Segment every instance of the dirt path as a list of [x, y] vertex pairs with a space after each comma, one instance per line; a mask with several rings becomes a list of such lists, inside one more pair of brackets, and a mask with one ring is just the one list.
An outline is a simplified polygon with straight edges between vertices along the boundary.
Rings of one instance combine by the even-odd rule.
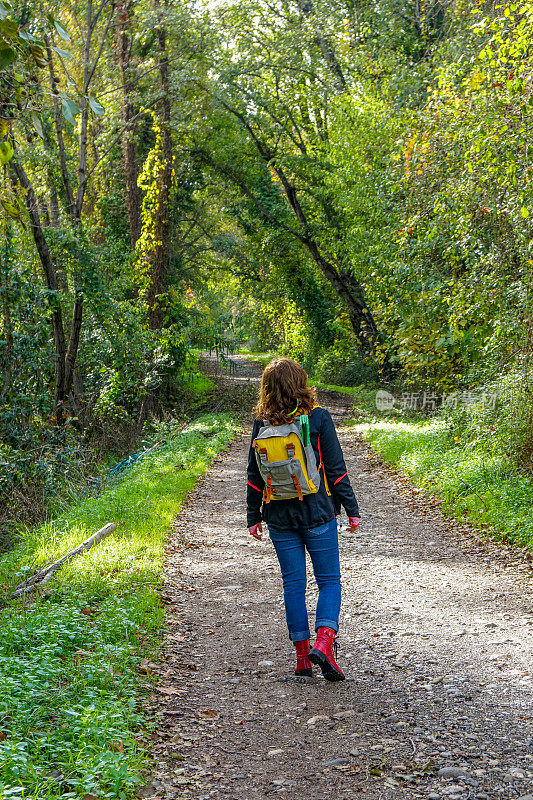
[[[245, 356], [237, 354], [230, 356], [219, 362], [212, 353], [205, 353], [201, 356], [200, 365], [203, 372], [214, 380], [222, 394], [228, 397], [221, 397], [219, 403], [220, 409], [228, 408], [234, 411], [239, 409], [247, 418], [250, 409], [256, 400], [256, 394], [260, 383], [263, 367], [260, 362], [251, 361]], [[318, 394], [320, 403], [328, 408], [336, 423], [340, 422], [352, 413], [354, 403], [352, 398], [339, 392], [320, 390]]]
[[[245, 466], [249, 437], [236, 442], [229, 453], [217, 461], [184, 506], [169, 545], [163, 597], [167, 605], [167, 633], [159, 669], [160, 680], [151, 700], [157, 726], [154, 736], [155, 771], [152, 784], [141, 792], [142, 797], [244, 800], [280, 795], [291, 800], [346, 800], [353, 798], [445, 798], [452, 800], [533, 797], [533, 623], [530, 568], [505, 548], [482, 542], [450, 524], [438, 511], [383, 468], [346, 428], [340, 434], [350, 473], [363, 514], [360, 534], [341, 533], [343, 593], [339, 660], [349, 678], [341, 684], [328, 684], [320, 677], [298, 681], [291, 677], [294, 656], [285, 630], [281, 580], [271, 543], [251, 540], [245, 527]], [[313, 583], [308, 590], [311, 608], [317, 595]]]

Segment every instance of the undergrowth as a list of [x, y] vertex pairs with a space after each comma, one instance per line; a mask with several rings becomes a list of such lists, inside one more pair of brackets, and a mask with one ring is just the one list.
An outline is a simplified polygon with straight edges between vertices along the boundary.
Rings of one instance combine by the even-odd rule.
[[455, 414], [448, 417], [407, 421], [377, 419], [355, 425], [355, 430], [362, 433], [386, 462], [395, 464], [399, 470], [412, 478], [417, 485], [441, 499], [445, 513], [459, 520], [471, 522], [494, 537], [533, 549], [533, 481], [531, 474], [518, 468], [511, 453], [502, 443], [498, 434], [488, 426], [478, 426], [473, 419], [467, 424]]
[[245, 356], [248, 361], [260, 363], [264, 367], [268, 365], [274, 358], [279, 357], [279, 353], [275, 352], [275, 351], [259, 352], [254, 351], [246, 347], [239, 347], [236, 352], [239, 355]]
[[[52, 427], [36, 414], [19, 431], [13, 423], [10, 436], [6, 436], [6, 412], [3, 408], [0, 429], [0, 553], [12, 547], [21, 525], [36, 526], [50, 519], [58, 505], [72, 504], [78, 496], [98, 486], [106, 464], [143, 447], [140, 438], [150, 432], [151, 421], [140, 426], [137, 419], [117, 411], [97, 419], [96, 415], [82, 437], [78, 428], [71, 422], [62, 428]], [[165, 405], [161, 401], [159, 410], [162, 415], [174, 414], [188, 420], [212, 409], [216, 386], [210, 378], [199, 372], [196, 357], [172, 382]]]
[[[141, 778], [147, 732], [138, 667], [140, 657], [153, 656], [157, 650], [163, 615], [159, 597], [165, 536], [186, 494], [214, 457], [234, 435], [237, 425], [228, 415], [206, 415], [184, 429], [172, 424], [160, 427], [168, 443], [150, 453], [101, 495], [89, 497], [52, 522], [34, 530], [27, 530], [15, 549], [0, 559], [0, 574], [4, 603], [0, 626], [0, 798], [70, 798], [90, 796], [101, 798], [131, 798]], [[116, 532], [62, 568], [47, 589], [35, 599], [8, 601], [11, 590], [38, 567], [67, 552], [109, 521], [117, 523]]]

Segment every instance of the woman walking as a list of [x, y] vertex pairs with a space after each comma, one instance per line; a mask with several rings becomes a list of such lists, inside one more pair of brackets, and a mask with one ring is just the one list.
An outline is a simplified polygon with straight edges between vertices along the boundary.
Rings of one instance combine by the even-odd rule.
[[[247, 522], [250, 534], [261, 541], [262, 521], [266, 522], [280, 564], [283, 580], [285, 609], [289, 636], [296, 649], [297, 660], [295, 675], [312, 676], [312, 664], [318, 664], [327, 681], [340, 681], [345, 677], [334, 657], [334, 643], [339, 624], [341, 593], [337, 516], [342, 505], [348, 514], [350, 531], [354, 531], [360, 522], [358, 506], [347, 473], [342, 452], [331, 416], [327, 410], [317, 405], [315, 390], [307, 386], [307, 372], [290, 358], [279, 358], [271, 362], [263, 372], [259, 401], [256, 407], [247, 471]], [[310, 556], [319, 591], [315, 627], [317, 638], [310, 650], [310, 632], [305, 598], [306, 586], [306, 549]]]

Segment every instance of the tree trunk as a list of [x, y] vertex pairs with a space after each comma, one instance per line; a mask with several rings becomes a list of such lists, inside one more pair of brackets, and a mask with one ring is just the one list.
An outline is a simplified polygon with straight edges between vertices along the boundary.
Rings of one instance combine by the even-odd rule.
[[[83, 57], [81, 96], [81, 116], [78, 158], [78, 181], [75, 193], [68, 170], [67, 156], [64, 142], [60, 100], [57, 88], [58, 81], [55, 74], [52, 49], [48, 38], [44, 38], [48, 59], [51, 91], [53, 98], [55, 131], [66, 206], [72, 228], [76, 234], [80, 234], [83, 206], [90, 173], [88, 167], [89, 121], [89, 88], [104, 49], [110, 27], [115, 16], [114, 0], [102, 0], [95, 11], [92, 0], [87, 0], [85, 17], [86, 23]], [[83, 292], [75, 275], [75, 296], [68, 345], [66, 339], [59, 291], [66, 283], [66, 276], [62, 279], [61, 288], [58, 278], [58, 270], [49, 250], [44, 233], [33, 186], [21, 163], [16, 158], [11, 162], [13, 171], [25, 191], [25, 200], [30, 219], [33, 237], [40, 259], [49, 295], [55, 350], [55, 374], [54, 407], [57, 424], [64, 424], [66, 417], [66, 403], [72, 388], [78, 354], [83, 318]], [[109, 14], [102, 28], [94, 57], [92, 57], [92, 41], [100, 16], [107, 5]], [[57, 198], [52, 192], [52, 224], [56, 225], [59, 221]]]
[[57, 193], [53, 185], [50, 189], [50, 209], [51, 227], [55, 228], [59, 228], [60, 220], [59, 205]]
[[56, 269], [45, 238], [41, 221], [39, 214], [37, 201], [33, 186], [23, 167], [17, 160], [13, 159], [11, 163], [13, 170], [25, 192], [25, 201], [29, 216], [33, 238], [39, 255], [47, 288], [49, 292], [48, 300], [51, 316], [53, 332], [55, 355], [54, 411], [58, 424], [62, 424], [64, 420], [64, 406], [66, 398], [65, 381], [65, 371], [66, 345], [61, 305], [58, 293], [59, 286]]
[[4, 257], [0, 266], [3, 266], [5, 271], [5, 279], [2, 284], [0, 271], [0, 287], [2, 290], [2, 302], [4, 323], [3, 326], [6, 345], [4, 356], [3, 373], [3, 384], [0, 393], [0, 402], [3, 402], [10, 385], [13, 365], [13, 354], [14, 346], [9, 289], [9, 268], [11, 260], [11, 244], [12, 234], [11, 227], [8, 227], [6, 233], [6, 243], [4, 253]]
[[70, 178], [67, 165], [67, 158], [63, 135], [61, 110], [60, 101], [58, 94], [57, 84], [51, 47], [48, 36], [45, 36], [45, 41], [48, 59], [50, 83], [53, 100], [54, 112], [54, 121], [59, 157], [61, 175], [65, 194], [65, 202], [68, 216], [73, 221], [75, 217], [75, 202]]
[[169, 66], [167, 48], [167, 35], [159, 0], [154, 0], [158, 21], [157, 35], [159, 58], [160, 87], [162, 96], [161, 107], [161, 160], [158, 179], [158, 196], [154, 213], [152, 233], [153, 237], [153, 247], [149, 256], [151, 281], [147, 295], [149, 322], [151, 328], [156, 330], [161, 328], [166, 306], [167, 272], [170, 240], [170, 200], [172, 173], [171, 105], [169, 90]]
[[349, 271], [340, 271], [326, 258], [320, 252], [319, 248], [313, 240], [307, 240], [306, 245], [314, 261], [346, 305], [353, 329], [359, 340], [363, 351], [375, 358], [380, 338], [379, 331], [370, 309], [365, 299], [363, 289], [355, 277]]
[[[323, 59], [334, 79], [336, 90], [341, 93], [347, 90], [347, 86], [346, 81], [340, 64], [331, 40], [325, 35], [319, 26], [316, 26], [314, 42], [319, 48]], [[306, 18], [313, 20], [316, 18], [316, 11], [313, 0], [297, 0], [299, 9]]]
[[135, 115], [134, 105], [132, 99], [134, 85], [130, 66], [131, 52], [131, 37], [129, 33], [130, 21], [130, 14], [132, 3], [128, 3], [121, 0], [118, 9], [119, 24], [117, 30], [117, 52], [122, 85], [122, 117], [125, 127], [125, 131], [122, 141], [126, 190], [126, 202], [128, 214], [131, 247], [134, 249], [141, 232], [141, 193], [137, 183], [139, 174], [135, 133], [135, 127], [130, 127], [131, 121]]
[[33, 591], [49, 581], [60, 567], [74, 558], [90, 549], [116, 530], [116, 523], [107, 523], [106, 525], [75, 548], [51, 563], [42, 568], [16, 587], [11, 596], [16, 597], [27, 591]]
[[86, 15], [86, 37], [84, 47], [82, 93], [80, 105], [81, 109], [81, 120], [79, 140], [78, 167], [78, 182], [74, 210], [74, 221], [80, 221], [88, 178], [87, 169], [89, 106], [87, 100], [87, 95], [91, 78], [91, 69], [90, 60], [92, 35], [94, 30], [93, 9], [92, 0], [87, 0]]
[[[90, 85], [103, 52], [108, 32], [115, 17], [114, 4], [111, 0], [102, 0], [95, 11], [92, 0], [87, 0], [86, 9], [86, 36], [84, 44], [82, 88], [80, 107], [81, 111], [81, 119], [79, 141], [78, 164], [78, 182], [75, 200], [74, 219], [78, 223], [81, 219], [86, 190], [91, 172], [88, 167], [89, 125], [89, 105], [88, 100]], [[93, 36], [98, 25], [98, 21], [106, 5], [109, 6], [109, 15], [101, 31], [99, 40], [96, 44], [96, 54], [91, 61], [92, 44]]]
[[316, 264], [341, 298], [346, 304], [353, 329], [359, 339], [363, 351], [375, 358], [380, 338], [379, 331], [370, 309], [366, 301], [363, 288], [353, 273], [347, 269], [342, 269], [329, 258], [324, 255], [315, 239], [309, 235], [309, 227], [306, 215], [299, 201], [296, 188], [290, 181], [282, 168], [274, 166], [274, 170], [278, 176], [288, 201], [296, 216], [301, 227], [301, 240], [308, 250]]
[[81, 331], [82, 325], [84, 296], [82, 290], [77, 287], [73, 312], [72, 317], [68, 348], [65, 357], [65, 396], [68, 396], [72, 388]]
[[[282, 168], [274, 163], [273, 154], [253, 133], [248, 126], [254, 137], [254, 141], [261, 156], [277, 175], [288, 202], [299, 224], [299, 229], [294, 229], [277, 218], [274, 212], [257, 198], [243, 179], [223, 165], [216, 162], [210, 154], [205, 151], [197, 151], [197, 155], [206, 163], [232, 182], [251, 199], [266, 220], [296, 238], [307, 250], [320, 270], [346, 305], [353, 329], [360, 341], [361, 351], [375, 358], [380, 340], [379, 330], [364, 296], [364, 290], [353, 273], [347, 268], [341, 269], [333, 258], [324, 254], [316, 240], [311, 235], [306, 214], [299, 201], [296, 187], [290, 181]], [[389, 368], [385, 364], [385, 372]]]

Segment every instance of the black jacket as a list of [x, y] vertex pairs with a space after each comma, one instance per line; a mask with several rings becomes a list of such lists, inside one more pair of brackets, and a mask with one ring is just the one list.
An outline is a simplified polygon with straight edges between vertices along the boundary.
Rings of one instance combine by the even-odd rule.
[[323, 408], [317, 406], [309, 416], [310, 437], [318, 464], [320, 460], [319, 447], [321, 452], [331, 496], [326, 493], [322, 472], [319, 491], [314, 494], [305, 495], [301, 501], [297, 498], [284, 500], [273, 500], [267, 504], [262, 502], [264, 483], [257, 465], [253, 442], [263, 423], [256, 419], [253, 426], [252, 441], [249, 453], [247, 475], [247, 523], [249, 527], [263, 520], [275, 528], [285, 529], [312, 528], [329, 521], [339, 514], [341, 505], [345, 508], [348, 516], [359, 516], [358, 505], [348, 477], [342, 451], [330, 412]]

